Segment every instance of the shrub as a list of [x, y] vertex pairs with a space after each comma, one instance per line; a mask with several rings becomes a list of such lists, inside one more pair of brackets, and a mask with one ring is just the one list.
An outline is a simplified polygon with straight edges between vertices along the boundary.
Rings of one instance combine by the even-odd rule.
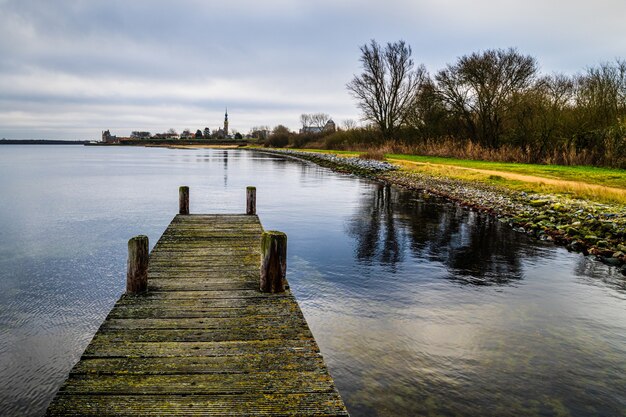
[[363, 159], [377, 160], [381, 161], [385, 159], [385, 153], [380, 149], [371, 149], [363, 153], [358, 156]]
[[266, 140], [264, 144], [264, 146], [269, 147], [273, 147], [282, 148], [288, 145], [289, 143], [289, 134], [281, 133], [277, 134], [273, 134], [269, 136]]

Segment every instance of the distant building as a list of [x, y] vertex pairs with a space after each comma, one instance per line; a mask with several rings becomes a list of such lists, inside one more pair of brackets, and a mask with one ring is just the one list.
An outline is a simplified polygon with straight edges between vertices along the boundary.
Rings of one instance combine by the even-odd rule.
[[270, 134], [270, 130], [268, 129], [262, 128], [260, 129], [255, 129], [250, 132], [246, 137], [250, 138], [261, 139], [266, 139], [268, 138]]
[[328, 132], [333, 133], [336, 131], [336, 126], [335, 122], [331, 119], [329, 119], [324, 127], [324, 132]]
[[223, 128], [219, 128], [213, 132], [214, 137], [215, 137], [219, 139], [229, 138], [229, 132], [228, 134], [229, 125], [227, 109], [226, 109], [224, 121], [223, 126]]
[[229, 126], [227, 109], [226, 107], [225, 113], [224, 126], [223, 128], [225, 136], [228, 137], [229, 131]]
[[117, 136], [111, 135], [109, 130], [106, 130], [102, 132], [102, 142], [107, 143], [119, 143], [119, 139]]
[[329, 132], [334, 132], [336, 131], [336, 127], [335, 122], [331, 119], [329, 119], [323, 127], [319, 126], [304, 126], [301, 128], [299, 132], [300, 134], [307, 133], [317, 134]]
[[170, 132], [167, 132], [163, 133], [158, 133], [153, 136], [156, 139], [179, 139], [179, 135], [176, 133]]

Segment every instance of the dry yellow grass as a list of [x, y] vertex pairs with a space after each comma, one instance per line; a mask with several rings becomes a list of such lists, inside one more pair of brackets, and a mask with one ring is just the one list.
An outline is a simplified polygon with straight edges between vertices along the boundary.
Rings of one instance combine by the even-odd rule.
[[596, 201], [626, 204], [626, 189], [595, 184], [590, 184], [583, 181], [576, 181], [555, 179], [503, 171], [463, 167], [423, 162], [418, 162], [395, 159], [387, 159], [409, 170], [419, 171], [424, 173], [460, 179], [473, 180], [496, 183], [513, 189], [523, 189], [534, 192], [546, 192], [568, 194], [575, 198], [582, 198]]

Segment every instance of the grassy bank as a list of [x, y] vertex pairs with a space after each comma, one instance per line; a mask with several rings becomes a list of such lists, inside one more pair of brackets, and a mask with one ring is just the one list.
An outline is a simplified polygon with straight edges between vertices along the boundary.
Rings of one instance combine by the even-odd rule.
[[[429, 156], [394, 154], [384, 154], [385, 160], [397, 164], [405, 170], [439, 177], [483, 183], [506, 188], [517, 192], [559, 194], [576, 199], [582, 199], [606, 203], [626, 204], [626, 170], [580, 166], [568, 166], [510, 163], [470, 160]], [[302, 149], [304, 151], [336, 154], [342, 156], [357, 156], [362, 153], [351, 151], [337, 151]]]

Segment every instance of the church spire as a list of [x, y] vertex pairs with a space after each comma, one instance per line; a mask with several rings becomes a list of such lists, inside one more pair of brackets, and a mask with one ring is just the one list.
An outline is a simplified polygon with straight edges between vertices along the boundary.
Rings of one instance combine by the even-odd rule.
[[228, 117], [227, 106], [225, 109], [224, 130], [224, 135], [227, 136], [228, 136]]

